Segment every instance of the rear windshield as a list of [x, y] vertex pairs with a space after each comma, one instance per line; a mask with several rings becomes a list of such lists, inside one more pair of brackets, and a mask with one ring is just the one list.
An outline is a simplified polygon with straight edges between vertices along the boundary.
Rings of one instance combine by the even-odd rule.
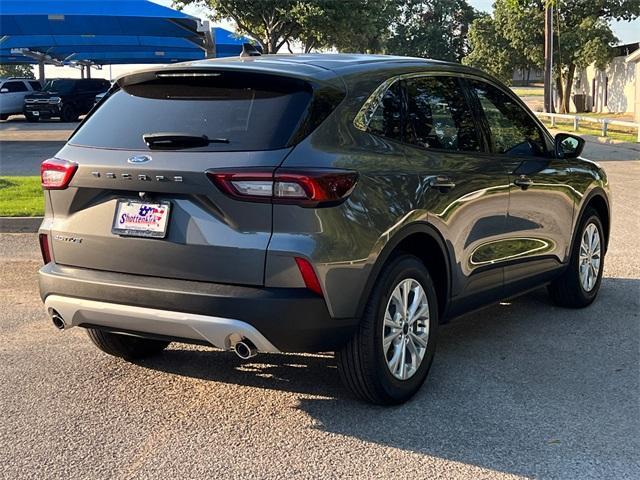
[[[102, 148], [147, 150], [143, 135], [158, 133], [173, 133], [227, 140], [202, 147], [186, 149], [198, 151], [268, 150], [282, 148], [291, 144], [300, 134], [300, 128], [308, 128], [312, 124], [307, 117], [316, 111], [312, 86], [306, 82], [291, 78], [241, 72], [159, 72], [150, 80], [123, 86], [110, 94], [103, 102], [84, 122], [70, 140], [72, 144]], [[322, 111], [323, 119], [329, 113]]]

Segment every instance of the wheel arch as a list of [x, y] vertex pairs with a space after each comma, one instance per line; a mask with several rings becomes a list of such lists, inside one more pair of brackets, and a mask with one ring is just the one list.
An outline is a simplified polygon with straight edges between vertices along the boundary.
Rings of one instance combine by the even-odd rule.
[[604, 229], [605, 239], [605, 253], [608, 249], [610, 236], [611, 218], [610, 204], [606, 192], [600, 187], [596, 187], [588, 193], [583, 201], [576, 219], [571, 245], [575, 245], [575, 240], [578, 233], [578, 228], [585, 212], [589, 208], [593, 208], [598, 213]]
[[429, 272], [434, 284], [438, 298], [438, 310], [440, 322], [446, 317], [446, 313], [449, 303], [451, 288], [451, 260], [443, 237], [436, 228], [425, 222], [420, 222], [405, 226], [392, 237], [383, 248], [369, 275], [359, 301], [357, 313], [358, 318], [362, 316], [368, 299], [379, 276], [384, 266], [399, 254], [406, 253], [414, 255], [421, 260]]

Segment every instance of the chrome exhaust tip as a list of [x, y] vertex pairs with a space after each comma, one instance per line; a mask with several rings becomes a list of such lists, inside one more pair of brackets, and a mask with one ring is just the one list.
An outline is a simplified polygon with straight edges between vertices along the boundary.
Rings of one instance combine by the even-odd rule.
[[245, 360], [249, 359], [257, 355], [257, 349], [253, 343], [249, 339], [245, 339], [235, 344], [233, 349], [237, 356], [242, 359]]
[[60, 330], [64, 330], [65, 328], [65, 323], [63, 318], [57, 311], [53, 310], [50, 312], [52, 322], [55, 327]]

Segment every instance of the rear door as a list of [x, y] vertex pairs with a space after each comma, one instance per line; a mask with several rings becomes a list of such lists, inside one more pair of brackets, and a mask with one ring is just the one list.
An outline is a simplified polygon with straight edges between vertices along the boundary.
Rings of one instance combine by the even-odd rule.
[[[80, 165], [67, 190], [49, 191], [54, 220], [52, 228], [54, 260], [59, 264], [135, 274], [247, 285], [263, 285], [265, 254], [272, 230], [272, 204], [243, 202], [226, 196], [207, 178], [206, 171], [237, 171], [246, 168], [257, 169], [269, 176], [291, 150], [291, 141], [299, 132], [313, 95], [312, 86], [300, 80], [261, 74], [206, 71], [168, 75], [154, 74], [127, 80], [89, 115], [58, 156]], [[147, 238], [114, 233], [118, 203], [124, 201], [136, 202], [141, 200], [151, 205], [168, 205], [168, 220], [165, 238]], [[207, 136], [211, 144], [192, 148], [179, 144], [149, 147], [142, 136], [167, 132], [182, 135]]]
[[508, 176], [502, 163], [485, 152], [485, 144], [459, 79], [452, 76], [425, 75], [405, 80], [407, 96], [407, 117], [405, 131], [409, 159], [419, 167], [423, 207], [428, 211], [429, 221], [442, 232], [452, 254], [452, 294], [454, 298], [454, 308], [466, 309], [500, 297], [503, 283], [503, 270], [500, 261], [500, 243], [504, 238], [508, 200]]

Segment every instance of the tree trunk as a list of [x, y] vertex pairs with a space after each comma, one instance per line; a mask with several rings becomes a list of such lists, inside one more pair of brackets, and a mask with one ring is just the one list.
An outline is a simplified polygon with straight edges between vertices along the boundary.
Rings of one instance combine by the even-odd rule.
[[566, 113], [562, 111], [562, 110], [564, 102], [563, 103], [564, 96], [562, 80], [562, 76], [560, 72], [559, 70], [555, 80], [556, 86], [556, 90], [558, 97], [558, 104], [559, 113]]
[[561, 109], [561, 113], [570, 113], [570, 102], [575, 71], [575, 65], [570, 63], [568, 70], [566, 78], [565, 88], [564, 92], [562, 108]]
[[280, 35], [274, 34], [269, 38], [268, 42], [269, 44], [269, 52], [267, 53], [276, 54], [278, 50], [278, 46], [279, 36]]

